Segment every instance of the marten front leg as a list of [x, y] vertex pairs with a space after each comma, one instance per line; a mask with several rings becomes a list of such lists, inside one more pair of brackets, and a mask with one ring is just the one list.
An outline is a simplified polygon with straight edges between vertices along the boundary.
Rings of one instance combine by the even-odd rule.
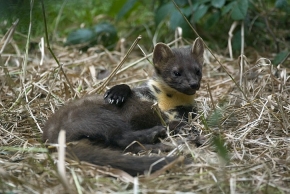
[[131, 89], [128, 85], [124, 84], [120, 84], [120, 85], [113, 86], [111, 89], [107, 90], [104, 96], [105, 101], [106, 101], [111, 104], [122, 105], [131, 94], [132, 93]]
[[151, 128], [134, 131], [126, 132], [128, 133], [123, 133], [119, 142], [120, 144], [128, 146], [126, 145], [128, 145], [134, 141], [137, 141], [142, 144], [153, 144], [159, 142], [159, 138], [165, 138], [166, 136], [166, 128], [162, 126], [155, 126]]
[[127, 132], [122, 134], [123, 135], [118, 135], [113, 137], [114, 144], [123, 149], [127, 148], [128, 147], [127, 151], [136, 152], [140, 151], [141, 150], [149, 150], [154, 149], [155, 151], [159, 149], [163, 151], [168, 148], [165, 146], [161, 146], [159, 142], [160, 142], [159, 138], [163, 138], [166, 137], [166, 128], [162, 126], [155, 126], [151, 128], [134, 131]]
[[[140, 151], [149, 150], [153, 152], [153, 153], [157, 153], [160, 151], [164, 152], [168, 152], [172, 150], [174, 147], [169, 145], [166, 145], [160, 142], [160, 139], [165, 139], [163, 138], [167, 137], [166, 128], [162, 126], [154, 126], [154, 127], [147, 129], [131, 132], [133, 133], [127, 134], [126, 133], [125, 141], [127, 144], [129, 139], [135, 139], [135, 143], [131, 144], [130, 146], [126, 146], [126, 151], [137, 153]], [[137, 144], [136, 140], [137, 141], [139, 142]], [[133, 140], [131, 143], [134, 142]]]

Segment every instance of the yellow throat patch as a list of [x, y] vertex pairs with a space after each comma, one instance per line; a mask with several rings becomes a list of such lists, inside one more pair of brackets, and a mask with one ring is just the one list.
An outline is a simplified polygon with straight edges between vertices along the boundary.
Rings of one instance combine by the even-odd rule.
[[[163, 111], [167, 111], [171, 109], [173, 109], [178, 106], [194, 105], [194, 99], [195, 95], [187, 95], [180, 92], [168, 86], [164, 83], [160, 83], [159, 81], [151, 80], [150, 79], [149, 86], [150, 88], [153, 92], [157, 99], [158, 105], [162, 112]], [[153, 86], [155, 86], [161, 92], [157, 92], [154, 88]]]

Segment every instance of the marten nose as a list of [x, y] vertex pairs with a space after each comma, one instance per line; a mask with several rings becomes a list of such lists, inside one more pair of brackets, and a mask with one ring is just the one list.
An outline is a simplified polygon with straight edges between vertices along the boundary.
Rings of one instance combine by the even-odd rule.
[[198, 82], [192, 82], [190, 83], [189, 84], [192, 89], [199, 89], [200, 85]]

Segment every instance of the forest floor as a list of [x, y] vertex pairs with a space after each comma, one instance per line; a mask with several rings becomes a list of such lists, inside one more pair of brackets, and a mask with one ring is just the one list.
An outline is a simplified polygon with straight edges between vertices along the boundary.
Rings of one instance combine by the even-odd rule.
[[[62, 66], [61, 70], [46, 47], [43, 53], [37, 46], [27, 51], [20, 50], [15, 41], [5, 44], [9, 37], [3, 36], [0, 45], [1, 52], [0, 66], [0, 193], [7, 193], [165, 193], [290, 193], [290, 92], [289, 69], [273, 66], [268, 58], [264, 58], [255, 51], [246, 52], [243, 62], [244, 71], [240, 77], [240, 58], [231, 58], [215, 54], [216, 59], [207, 49], [205, 53], [205, 63], [203, 69], [202, 88], [196, 93], [199, 115], [191, 123], [199, 130], [206, 140], [203, 146], [197, 148], [185, 139], [184, 144], [173, 150], [170, 154], [183, 156], [192, 160], [191, 164], [184, 166], [173, 165], [156, 173], [133, 177], [121, 171], [113, 171], [108, 167], [102, 167], [66, 159], [64, 164], [65, 172], [59, 171], [57, 153], [49, 153], [46, 147], [41, 143], [42, 129], [45, 122], [50, 115], [66, 102], [90, 93], [98, 93], [103, 94], [104, 90], [100, 91], [99, 87], [116, 66], [121, 62], [131, 43], [125, 42], [125, 46], [117, 48], [113, 51], [108, 51], [101, 47], [94, 47], [85, 52], [81, 52], [74, 48], [65, 48], [54, 44], [50, 46]], [[153, 73], [153, 68], [143, 55], [140, 49], [136, 47], [118, 72], [106, 86], [109, 87], [119, 83], [126, 83], [132, 86], [138, 85], [148, 79]], [[183, 40], [175, 40], [172, 46], [188, 43]], [[164, 140], [169, 143], [174, 142], [175, 137]], [[152, 155], [146, 152], [141, 155]]]

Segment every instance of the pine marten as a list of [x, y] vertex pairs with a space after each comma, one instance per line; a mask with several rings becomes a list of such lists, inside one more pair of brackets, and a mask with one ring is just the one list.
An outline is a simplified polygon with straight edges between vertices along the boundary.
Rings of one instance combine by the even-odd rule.
[[[68, 150], [81, 160], [100, 165], [109, 165], [115, 168], [119, 168], [127, 172], [132, 175], [142, 174], [149, 169], [150, 165], [162, 157], [136, 157], [124, 155], [118, 150], [124, 150], [134, 152], [146, 149], [156, 151], [156, 150], [169, 151], [170, 147], [159, 142], [159, 138], [164, 138], [166, 135], [166, 129], [162, 124], [161, 120], [156, 111], [152, 111], [152, 105], [157, 103], [161, 111], [163, 119], [168, 125], [170, 130], [178, 132], [179, 128], [187, 123], [181, 120], [187, 116], [189, 112], [195, 111], [194, 95], [199, 88], [202, 75], [203, 54], [204, 50], [203, 41], [198, 37], [190, 48], [175, 48], [171, 49], [166, 45], [162, 43], [158, 43], [155, 47], [153, 53], [153, 62], [155, 70], [155, 76], [147, 82], [144, 86], [136, 87], [131, 90], [129, 86], [124, 84], [114, 86], [105, 93], [104, 97], [95, 94], [87, 96], [68, 104], [60, 109], [48, 119], [43, 129], [43, 141], [49, 143], [57, 143], [59, 131], [62, 129], [66, 131], [66, 138], [67, 142], [77, 141], [76, 145]], [[174, 157], [166, 157], [164, 161], [153, 166], [153, 171], [158, 170], [167, 163], [175, 159]], [[130, 145], [133, 141], [141, 143], [134, 143]]]

